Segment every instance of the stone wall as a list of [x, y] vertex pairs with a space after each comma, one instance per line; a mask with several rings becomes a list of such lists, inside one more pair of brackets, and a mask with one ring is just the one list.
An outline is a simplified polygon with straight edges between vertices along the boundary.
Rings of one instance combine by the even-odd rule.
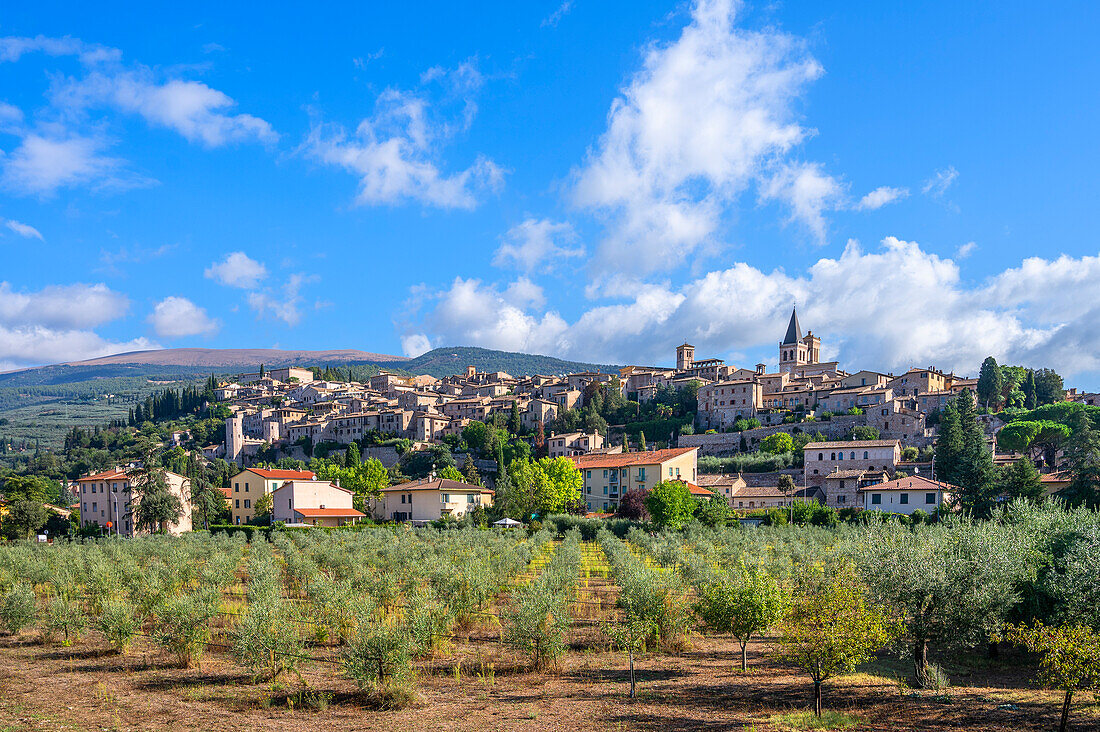
[[700, 455], [709, 455], [724, 457], [740, 452], [740, 436], [744, 435], [750, 451], [757, 449], [761, 441], [770, 435], [782, 432], [790, 434], [806, 433], [812, 435], [820, 432], [828, 439], [843, 439], [853, 426], [862, 426], [867, 423], [864, 415], [837, 415], [827, 421], [809, 422], [765, 426], [740, 433], [736, 432], [709, 434], [683, 435], [679, 437], [677, 445], [681, 447], [700, 447]]

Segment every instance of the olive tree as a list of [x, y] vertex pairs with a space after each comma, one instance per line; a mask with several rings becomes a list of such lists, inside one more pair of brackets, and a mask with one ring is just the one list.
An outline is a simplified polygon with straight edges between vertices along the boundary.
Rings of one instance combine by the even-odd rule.
[[694, 606], [695, 613], [710, 631], [718, 633], [730, 633], [738, 640], [741, 650], [741, 670], [747, 670], [747, 645], [751, 637], [764, 632], [784, 617], [790, 605], [790, 595], [763, 569], [758, 567], [748, 568], [743, 565], [731, 573], [716, 574], [696, 585], [697, 600]]
[[860, 664], [869, 660], [874, 652], [888, 643], [896, 632], [896, 624], [870, 597], [867, 588], [849, 565], [842, 565], [830, 575], [812, 579], [796, 593], [788, 616], [781, 625], [776, 656], [779, 660], [794, 664], [809, 674], [814, 684], [814, 710], [817, 717], [822, 715], [822, 684], [833, 677], [851, 672]]

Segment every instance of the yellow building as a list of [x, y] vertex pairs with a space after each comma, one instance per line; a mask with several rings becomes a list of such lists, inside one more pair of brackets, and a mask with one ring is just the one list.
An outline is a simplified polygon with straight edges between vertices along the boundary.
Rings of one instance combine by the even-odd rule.
[[583, 455], [570, 457], [582, 472], [583, 480], [582, 494], [589, 511], [606, 512], [615, 510], [622, 495], [633, 489], [647, 489], [664, 480], [678, 479], [695, 484], [697, 477], [698, 447], [684, 447], [632, 453]]
[[291, 480], [315, 480], [315, 474], [311, 471], [277, 470], [250, 468], [232, 477], [230, 489], [228, 493], [233, 524], [246, 524], [255, 514], [255, 504], [257, 499], [276, 490], [285, 482]]

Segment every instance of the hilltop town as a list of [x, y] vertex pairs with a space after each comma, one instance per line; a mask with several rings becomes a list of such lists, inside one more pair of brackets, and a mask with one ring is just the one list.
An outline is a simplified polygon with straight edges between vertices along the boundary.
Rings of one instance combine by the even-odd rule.
[[[450, 377], [385, 373], [357, 381], [327, 378], [321, 370], [290, 366], [255, 370], [214, 384], [213, 397], [230, 415], [224, 420], [224, 440], [200, 446], [205, 458], [250, 469], [255, 488], [247, 481], [223, 487], [235, 525], [255, 519], [254, 507], [260, 497], [293, 480], [314, 480], [317, 475], [304, 468], [315, 455], [325, 455], [354, 445], [362, 459], [374, 459], [397, 474], [399, 459], [432, 448], [460, 448], [478, 476], [479, 484], [494, 486], [504, 459], [465, 444], [472, 423], [489, 424], [530, 445], [528, 455], [571, 459], [582, 475], [582, 507], [594, 515], [614, 514], [630, 490], [646, 490], [663, 479], [681, 479], [698, 496], [719, 496], [731, 510], [750, 511], [813, 501], [836, 509], [878, 508], [903, 513], [934, 510], [951, 499], [953, 488], [938, 480], [931, 452], [944, 406], [964, 392], [977, 392], [979, 379], [945, 372], [932, 367], [914, 367], [899, 375], [863, 370], [848, 372], [835, 361], [820, 361], [821, 341], [811, 330], [804, 334], [794, 310], [777, 350], [777, 367], [739, 368], [716, 358], [696, 360], [694, 346], [685, 343], [676, 348], [676, 367], [623, 366], [618, 373], [580, 372], [571, 374], [516, 376], [501, 371], [482, 373], [472, 367]], [[425, 512], [411, 510], [412, 497], [398, 477], [384, 492], [409, 493], [409, 504], [380, 501], [355, 509], [335, 482], [327, 509], [333, 524], [370, 515], [379, 520], [435, 520], [448, 513], [461, 517], [468, 505], [455, 506], [453, 513], [442, 499], [444, 493], [455, 493], [470, 505], [492, 505], [492, 491], [474, 493], [471, 483], [439, 489]], [[1040, 400], [1034, 394], [1023, 396], [1034, 405], [1064, 398], [1092, 404], [1095, 396], [1071, 391]], [[112, 518], [113, 508], [88, 505], [81, 515], [99, 526]], [[996, 452], [995, 434], [1004, 423], [996, 414], [982, 415], [984, 432]], [[1064, 487], [1052, 469], [1042, 478], [1051, 492]], [[997, 451], [993, 459], [1003, 465], [1019, 458], [1017, 451]], [[191, 438], [186, 432], [172, 433], [173, 445]], [[282, 518], [292, 522], [305, 516], [289, 509]], [[93, 484], [102, 482], [102, 472], [82, 479]], [[332, 512], [332, 503], [347, 504], [339, 517]], [[258, 476], [263, 470], [275, 470], [272, 481]], [[319, 494], [311, 499], [319, 510], [324, 497]]]

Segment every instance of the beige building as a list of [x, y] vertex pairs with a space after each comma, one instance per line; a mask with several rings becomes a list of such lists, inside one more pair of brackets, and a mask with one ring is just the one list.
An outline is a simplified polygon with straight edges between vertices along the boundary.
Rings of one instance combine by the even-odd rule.
[[[96, 525], [106, 532], [126, 536], [135, 536], [133, 509], [140, 501], [140, 496], [133, 495], [131, 487], [131, 473], [129, 469], [116, 468], [77, 479], [75, 487], [80, 506], [81, 526]], [[183, 507], [183, 513], [178, 522], [167, 526], [168, 534], [178, 535], [192, 530], [191, 484], [189, 478], [165, 470], [166, 483], [170, 492], [179, 498]]]
[[701, 425], [707, 429], [722, 429], [731, 428], [738, 419], [755, 417], [759, 409], [763, 408], [764, 398], [762, 385], [751, 379], [732, 381], [724, 381], [700, 386], [698, 393], [698, 414]]
[[331, 527], [357, 522], [364, 517], [363, 513], [353, 508], [354, 495], [352, 491], [336, 486], [330, 482], [306, 479], [289, 479], [273, 491], [273, 520], [291, 524], [306, 524], [314, 526]]
[[949, 377], [941, 371], [934, 369], [920, 369], [914, 368], [888, 382], [888, 387], [892, 389], [896, 396], [913, 396], [924, 393], [945, 391], [948, 387]]
[[911, 514], [918, 509], [928, 513], [936, 511], [941, 504], [948, 503], [958, 491], [956, 487], [944, 482], [931, 480], [918, 476], [911, 476], [876, 485], [867, 486], [859, 489], [863, 498], [862, 507], [866, 510], [877, 510], [893, 513]]
[[589, 511], [615, 511], [621, 496], [630, 490], [651, 488], [659, 481], [677, 479], [692, 483], [696, 483], [698, 447], [683, 447], [641, 452], [613, 454], [594, 454], [571, 457], [581, 471], [583, 478], [582, 494]]
[[255, 501], [267, 493], [272, 493], [288, 480], [314, 480], [316, 476], [310, 471], [281, 470], [254, 468], [250, 468], [239, 473], [230, 479], [230, 491], [229, 495], [232, 523], [238, 525], [247, 523], [255, 514]]
[[879, 470], [845, 469], [837, 469], [827, 475], [822, 484], [826, 504], [838, 509], [847, 508], [862, 508], [863, 500], [860, 490], [867, 487], [884, 483], [890, 477], [885, 471]]
[[575, 432], [549, 436], [546, 442], [549, 457], [551, 458], [581, 455], [603, 448], [606, 442], [604, 436], [597, 432], [590, 434], [582, 432]]
[[837, 470], [867, 470], [880, 469], [892, 474], [901, 458], [901, 448], [898, 440], [872, 440], [868, 441], [848, 441], [810, 442], [804, 448], [804, 484], [820, 485], [827, 475]]
[[494, 491], [483, 487], [447, 479], [430, 478], [383, 488], [381, 499], [371, 499], [371, 512], [379, 520], [426, 522], [437, 520], [446, 515], [460, 518], [478, 506], [488, 507], [492, 505]]

